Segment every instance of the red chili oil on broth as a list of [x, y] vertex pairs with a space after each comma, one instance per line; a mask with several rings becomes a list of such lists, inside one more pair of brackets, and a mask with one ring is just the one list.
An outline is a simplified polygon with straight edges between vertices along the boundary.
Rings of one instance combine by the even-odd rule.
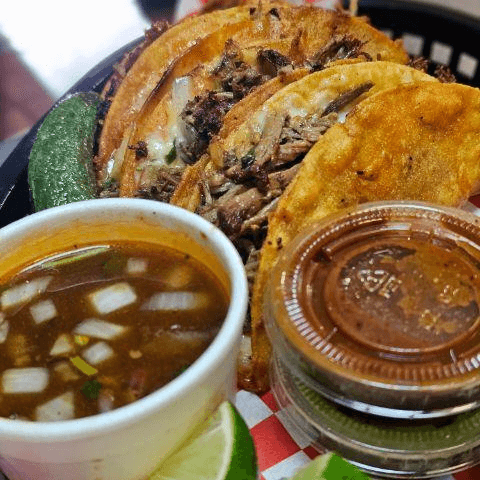
[[53, 421], [89, 416], [123, 406], [152, 392], [172, 380], [196, 360], [212, 341], [226, 316], [229, 300], [227, 293], [213, 273], [198, 261], [183, 253], [167, 248], [125, 243], [87, 247], [51, 257], [0, 283], [0, 337], [1, 377], [0, 416], [41, 421]]

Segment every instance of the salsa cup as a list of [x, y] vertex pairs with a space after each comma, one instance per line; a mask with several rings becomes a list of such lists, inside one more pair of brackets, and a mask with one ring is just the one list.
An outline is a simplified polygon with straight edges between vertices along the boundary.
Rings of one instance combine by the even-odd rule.
[[241, 259], [230, 241], [214, 226], [193, 213], [163, 203], [137, 199], [100, 199], [79, 202], [47, 210], [28, 216], [9, 225], [0, 230], [0, 272], [7, 272], [58, 251], [71, 249], [75, 245], [94, 242], [139, 241], [173, 247], [195, 257], [208, 266], [225, 286], [230, 295], [230, 305], [224, 322], [213, 342], [195, 362], [180, 375], [162, 388], [132, 403], [109, 412], [78, 419], [53, 422], [33, 422], [0, 418], [0, 469], [12, 480], [143, 480], [163, 458], [176, 449], [185, 438], [224, 400], [232, 397], [235, 391], [236, 361], [247, 307], [248, 293], [246, 277]]

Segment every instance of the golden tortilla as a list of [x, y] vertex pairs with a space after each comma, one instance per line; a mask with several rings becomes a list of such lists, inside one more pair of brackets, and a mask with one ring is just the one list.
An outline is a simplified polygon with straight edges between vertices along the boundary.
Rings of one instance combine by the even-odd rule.
[[361, 102], [351, 113], [344, 124], [336, 124], [326, 132], [307, 154], [297, 175], [285, 192], [269, 221], [268, 235], [263, 247], [252, 300], [253, 360], [251, 383], [258, 391], [268, 387], [268, 365], [271, 348], [264, 328], [262, 306], [262, 299], [269, 272], [276, 262], [279, 250], [289, 243], [296, 234], [310, 223], [346, 207], [367, 201], [388, 200], [421, 200], [451, 206], [460, 206], [478, 189], [480, 182], [480, 90], [460, 84], [423, 83], [401, 86], [381, 92]]

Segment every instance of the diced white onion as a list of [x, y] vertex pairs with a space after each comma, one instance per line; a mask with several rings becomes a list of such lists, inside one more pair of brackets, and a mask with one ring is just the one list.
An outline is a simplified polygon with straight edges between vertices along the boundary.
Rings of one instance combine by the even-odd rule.
[[130, 275], [136, 275], [145, 273], [147, 271], [148, 263], [146, 259], [142, 258], [140, 258], [132, 257], [127, 260], [126, 269], [126, 273]]
[[247, 367], [251, 362], [252, 354], [251, 337], [246, 335], [242, 335], [238, 357], [238, 363], [240, 366]]
[[31, 306], [30, 309], [31, 314], [34, 320], [37, 325], [45, 322], [51, 320], [57, 316], [57, 311], [55, 305], [51, 299], [47, 299], [39, 302]]
[[74, 369], [71, 364], [67, 361], [62, 361], [55, 364], [53, 368], [56, 374], [60, 376], [61, 380], [64, 382], [76, 381], [81, 377]]
[[115, 397], [113, 391], [110, 389], [102, 389], [100, 392], [97, 403], [98, 406], [98, 410], [102, 413], [113, 410], [114, 406]]
[[3, 292], [0, 299], [2, 309], [4, 310], [10, 308], [26, 303], [30, 301], [45, 291], [52, 278], [51, 276], [47, 276], [34, 279], [15, 286]]
[[178, 290], [187, 287], [192, 280], [194, 275], [194, 270], [188, 265], [182, 264], [184, 265], [177, 265], [165, 275], [165, 283], [174, 289]]
[[51, 350], [50, 351], [50, 355], [53, 356], [64, 355], [73, 351], [74, 347], [72, 339], [70, 335], [63, 333], [58, 336]]
[[172, 90], [172, 104], [176, 112], [176, 117], [179, 118], [181, 113], [188, 101], [193, 98], [192, 91], [192, 80], [190, 76], [183, 76], [175, 79], [173, 83]]
[[135, 302], [137, 298], [136, 294], [132, 287], [127, 282], [120, 282], [101, 289], [89, 295], [89, 299], [93, 306], [99, 314], [107, 314], [131, 304]]
[[142, 310], [165, 311], [171, 311], [175, 310], [177, 311], [198, 309], [206, 306], [208, 302], [208, 296], [203, 293], [179, 291], [181, 292], [159, 292], [154, 295], [142, 305]]
[[27, 367], [31, 365], [31, 354], [30, 356], [31, 348], [31, 339], [27, 338], [26, 334], [11, 332], [7, 343], [6, 344], [6, 348], [10, 357], [13, 358], [13, 362], [15, 367]]
[[127, 329], [127, 327], [102, 320], [94, 318], [90, 318], [83, 321], [75, 327], [74, 332], [76, 334], [106, 340], [111, 340], [125, 333]]
[[83, 351], [82, 354], [83, 358], [91, 365], [97, 365], [113, 356], [114, 352], [112, 348], [106, 343], [102, 341], [95, 344]]
[[119, 147], [113, 154], [108, 164], [108, 177], [104, 179], [104, 181], [110, 178], [114, 180], [119, 180], [121, 174], [123, 162], [125, 157], [129, 142], [130, 138], [130, 132], [132, 131], [132, 127], [130, 126], [127, 131]]
[[9, 322], [10, 321], [6, 320], [5, 314], [1, 312], [0, 313], [0, 344], [4, 343], [6, 340], [8, 335], [9, 329]]
[[147, 354], [155, 354], [167, 359], [176, 356], [182, 356], [187, 354], [193, 350], [197, 350], [201, 348], [205, 348], [212, 339], [212, 335], [208, 332], [192, 331], [163, 331], [161, 332], [157, 332], [153, 340], [142, 347], [142, 351]]
[[49, 379], [49, 374], [48, 369], [37, 367], [30, 367], [28, 368], [17, 368], [5, 370], [2, 377], [2, 387], [4, 395], [5, 394], [36, 393], [42, 392], [47, 387]]
[[73, 419], [75, 416], [74, 399], [74, 395], [73, 391], [69, 391], [41, 405], [36, 408], [36, 420], [48, 422], [53, 421], [59, 421]]

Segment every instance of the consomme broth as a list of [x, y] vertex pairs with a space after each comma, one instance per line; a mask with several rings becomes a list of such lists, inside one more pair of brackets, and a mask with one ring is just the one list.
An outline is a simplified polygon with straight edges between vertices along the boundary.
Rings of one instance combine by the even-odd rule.
[[228, 294], [213, 273], [204, 265], [190, 256], [170, 248], [126, 242], [107, 245], [94, 245], [52, 256], [12, 276], [2, 279], [0, 290], [0, 338], [1, 374], [0, 416], [41, 421], [65, 420], [97, 414], [125, 405], [158, 389], [180, 374], [200, 356], [216, 335], [226, 315], [229, 303]]

